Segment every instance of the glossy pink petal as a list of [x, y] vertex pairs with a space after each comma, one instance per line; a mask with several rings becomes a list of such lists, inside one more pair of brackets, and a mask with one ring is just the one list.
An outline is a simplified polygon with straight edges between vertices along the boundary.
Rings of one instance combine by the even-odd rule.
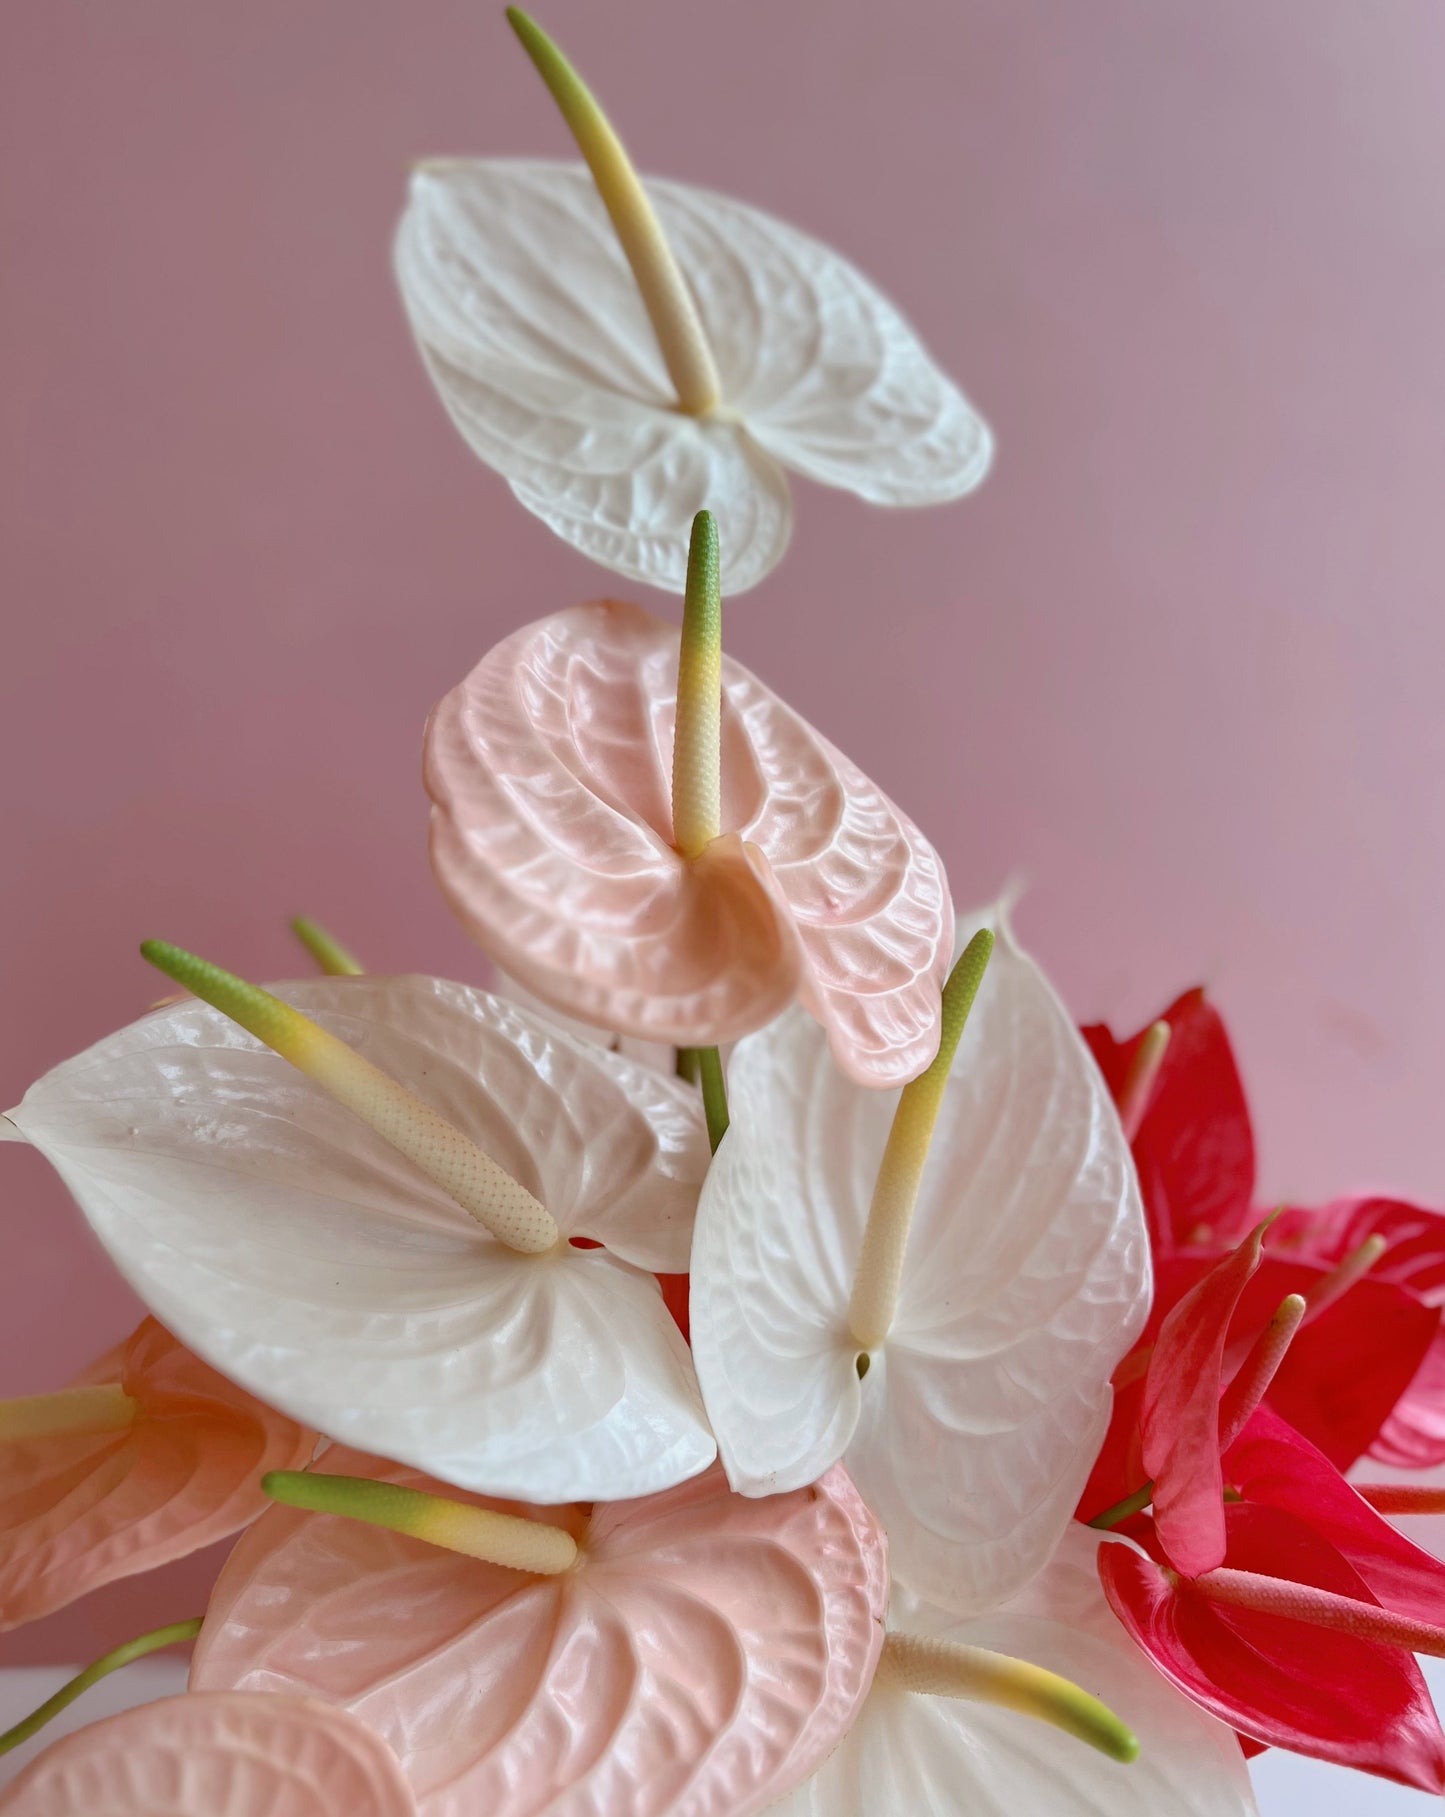
[[395, 1757], [377, 1736], [341, 1711], [314, 1700], [235, 1693], [184, 1694], [143, 1705], [73, 1733], [46, 1750], [0, 1797], [2, 1817], [341, 1817], [413, 1817], [415, 1804]]
[[316, 1435], [252, 1398], [192, 1355], [153, 1319], [146, 1319], [127, 1342], [84, 1373], [75, 1386], [117, 1382], [141, 1407], [135, 1422], [126, 1430], [93, 1436], [61, 1436], [0, 1445], [0, 1628], [38, 1618], [115, 1579], [149, 1570], [228, 1536], [270, 1505], [258, 1486], [267, 1470], [301, 1468], [313, 1455]]
[[[1135, 1547], [1122, 1541], [1100, 1547], [1098, 1568], [1110, 1606], [1161, 1672], [1202, 1707], [1257, 1741], [1347, 1765], [1437, 1793], [1445, 1792], [1445, 1739], [1414, 1656], [1400, 1649], [1298, 1621], [1212, 1602]], [[1302, 1521], [1276, 1508], [1235, 1504], [1228, 1511], [1230, 1567], [1279, 1576], [1368, 1602], [1370, 1588], [1342, 1555]]]
[[[402, 1760], [423, 1817], [658, 1817], [681, 1812], [751, 1817], [805, 1779], [845, 1734], [870, 1687], [881, 1644], [888, 1585], [883, 1536], [845, 1474], [835, 1469], [815, 1486], [762, 1501], [733, 1496], [719, 1469], [635, 1503], [515, 1510], [569, 1528], [583, 1549], [578, 1567], [559, 1578], [525, 1577], [341, 1518], [274, 1508], [243, 1539], [220, 1577], [193, 1660], [192, 1685], [311, 1694], [343, 1705], [386, 1739]], [[414, 1471], [333, 1450], [327, 1470], [428, 1487]]]
[[1226, 1547], [1219, 1448], [1219, 1407], [1226, 1336], [1241, 1294], [1260, 1263], [1263, 1225], [1221, 1261], [1179, 1301], [1162, 1324], [1153, 1351], [1142, 1402], [1142, 1463], [1155, 1484], [1153, 1510], [1160, 1541], [1173, 1564], [1188, 1575], [1198, 1575], [1222, 1563]]
[[426, 736], [425, 777], [433, 806], [431, 854], [439, 884], [462, 922], [497, 963], [552, 1008], [633, 1037], [695, 1047], [734, 1039], [764, 1025], [797, 996], [825, 1027], [839, 1065], [860, 1083], [883, 1087], [915, 1077], [936, 1051], [939, 990], [952, 952], [953, 914], [941, 863], [916, 828], [841, 754], [747, 671], [723, 659], [722, 838], [690, 864], [672, 846], [670, 778], [678, 630], [633, 606], [601, 601], [555, 614], [504, 639], [435, 709]]

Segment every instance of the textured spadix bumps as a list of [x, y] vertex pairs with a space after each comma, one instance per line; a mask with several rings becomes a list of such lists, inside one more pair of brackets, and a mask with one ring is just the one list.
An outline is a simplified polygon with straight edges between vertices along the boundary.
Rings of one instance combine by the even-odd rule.
[[189, 1817], [350, 1817], [414, 1817], [415, 1804], [395, 1757], [378, 1737], [346, 1714], [314, 1699], [222, 1693], [173, 1697], [140, 1706], [76, 1732], [51, 1746], [0, 1797], [2, 1817]]
[[[879, 1655], [888, 1588], [883, 1535], [842, 1470], [799, 1492], [759, 1503], [734, 1496], [717, 1470], [649, 1499], [610, 1506], [507, 1510], [566, 1528], [581, 1548], [576, 1567], [556, 1577], [530, 1577], [353, 1520], [278, 1507], [264, 1517], [222, 1571], [193, 1661], [194, 1686], [299, 1693], [338, 1702], [384, 1737], [399, 1755], [425, 1817], [753, 1817], [811, 1773], [847, 1730], [868, 1690]], [[347, 1452], [329, 1454], [326, 1469], [428, 1488], [416, 1474]]]
[[513, 977], [555, 1009], [633, 1036], [685, 1046], [714, 1046], [762, 1026], [796, 998], [823, 1024], [840, 1067], [866, 1086], [898, 1084], [922, 1071], [937, 1047], [938, 1002], [953, 935], [952, 908], [940, 859], [911, 822], [837, 750], [751, 674], [725, 657], [722, 664], [721, 837], [690, 861], [673, 844], [671, 773], [679, 646], [677, 629], [628, 604], [600, 602], [557, 613], [504, 639], [436, 708], [427, 731], [425, 776], [432, 802], [432, 865], [449, 903], [486, 952]]
[[965, 1614], [993, 1604], [1027, 1581], [1049, 1555], [1066, 1523], [1110, 1417], [1110, 1371], [1136, 1335], [1147, 1308], [1148, 1258], [1142, 1212], [1124, 1135], [1102, 1078], [1042, 974], [1002, 927], [950, 1073], [921, 1181], [892, 1328], [863, 1373], [848, 1314], [870, 1200], [897, 1098], [858, 1088], [833, 1066], [819, 1031], [797, 1011], [737, 1045], [729, 1070], [733, 1126], [717, 1155], [700, 1201], [691, 1275], [692, 1334], [697, 1367], [724, 1464], [736, 1489], [759, 1496], [807, 1482], [841, 1456], [888, 1531], [894, 1578]]
[[54, 1162], [121, 1270], [164, 1322], [218, 1369], [329, 1436], [367, 1445], [463, 1486], [558, 1500], [644, 1493], [701, 1471], [714, 1455], [688, 1355], [650, 1273], [686, 1268], [692, 1213], [709, 1150], [694, 1094], [655, 1072], [579, 1043], [483, 993], [431, 979], [364, 977], [281, 986], [285, 998], [430, 1106], [544, 1204], [565, 1238], [586, 1236], [605, 1247], [520, 1255], [499, 1241], [357, 1115], [211, 1007], [189, 1000], [157, 1012], [53, 1071], [32, 1088], [12, 1120]]

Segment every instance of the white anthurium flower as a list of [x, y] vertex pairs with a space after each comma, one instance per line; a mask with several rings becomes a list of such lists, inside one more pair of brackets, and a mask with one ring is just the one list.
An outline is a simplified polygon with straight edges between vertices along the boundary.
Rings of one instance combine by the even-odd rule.
[[[1100, 1537], [1071, 1522], [1048, 1566], [1013, 1598], [981, 1619], [963, 1621], [904, 1592], [894, 1592], [883, 1664], [862, 1712], [843, 1742], [811, 1780], [770, 1809], [770, 1817], [1101, 1817], [1251, 1817], [1256, 1807], [1245, 1762], [1232, 1731], [1186, 1699], [1132, 1646], [1105, 1603], [1094, 1564]], [[1042, 1712], [1031, 1697], [1028, 1671], [1018, 1674], [1014, 1707], [1003, 1706], [1010, 1687], [1001, 1683], [990, 1702], [911, 1690], [907, 1672], [888, 1669], [897, 1631], [1009, 1655], [1086, 1686], [1126, 1723], [1139, 1743], [1138, 1758], [1126, 1764], [1080, 1746], [1074, 1737], [1029, 1718]]]
[[922, 506], [959, 498], [982, 481], [992, 456], [989, 431], [898, 311], [847, 259], [769, 215], [719, 194], [656, 179], [643, 188], [598, 106], [546, 35], [513, 8], [509, 16], [576, 136], [586, 165], [524, 160], [434, 160], [416, 169], [396, 241], [394, 269], [427, 371], [464, 439], [557, 534], [609, 569], [677, 593], [684, 587], [689, 528], [698, 509], [712, 510], [722, 536], [724, 589], [735, 594], [760, 581], [782, 557], [792, 528], [787, 468], [880, 505]]
[[556, 1026], [572, 1038], [589, 1046], [600, 1047], [656, 1071], [676, 1075], [678, 1049], [673, 1046], [613, 1032], [555, 1010], [519, 981], [499, 967], [493, 966], [494, 995], [518, 1006], [529, 1015]]
[[423, 977], [346, 977], [279, 986], [276, 998], [160, 942], [146, 954], [199, 996], [156, 1012], [45, 1075], [10, 1116], [19, 1133], [51, 1158], [118, 1267], [161, 1322], [217, 1369], [310, 1426], [475, 1491], [547, 1502], [638, 1497], [700, 1473], [715, 1455], [688, 1352], [651, 1273], [686, 1270], [692, 1215], [710, 1151], [695, 1092], [651, 1069], [589, 1046], [475, 989]]
[[732, 1125], [717, 1154], [699, 1204], [691, 1268], [691, 1338], [705, 1402], [733, 1488], [761, 1496], [809, 1482], [841, 1458], [888, 1532], [894, 1580], [966, 1615], [994, 1605], [1028, 1581], [1051, 1553], [1071, 1514], [1109, 1422], [1112, 1370], [1141, 1329], [1150, 1296], [1147, 1236], [1132, 1159], [1107, 1087], [1069, 1017], [1035, 963], [1016, 947], [1001, 912], [962, 921], [971, 938], [944, 991], [943, 1038], [936, 1063], [900, 1094], [857, 1087], [831, 1061], [822, 1031], [798, 1010], [737, 1044], [728, 1077]]

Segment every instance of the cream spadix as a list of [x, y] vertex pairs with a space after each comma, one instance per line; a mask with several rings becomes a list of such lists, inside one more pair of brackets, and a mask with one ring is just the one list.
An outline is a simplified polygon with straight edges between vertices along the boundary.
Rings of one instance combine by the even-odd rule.
[[890, 1632], [879, 1665], [883, 1680], [914, 1694], [958, 1697], [993, 1704], [1053, 1725], [1116, 1760], [1128, 1763], [1139, 1757], [1139, 1740], [1109, 1707], [1064, 1676], [1024, 1660], [959, 1641]]
[[69, 1436], [91, 1436], [121, 1431], [133, 1424], [139, 1405], [117, 1382], [72, 1388], [0, 1402], [0, 1444]]
[[330, 976], [355, 976], [363, 974], [364, 968], [351, 952], [320, 924], [308, 917], [297, 915], [291, 922], [292, 930], [314, 959], [324, 974]]
[[958, 1044], [995, 944], [992, 929], [980, 929], [971, 939], [950, 974], [943, 991], [939, 1051], [930, 1066], [901, 1092], [874, 1189], [849, 1310], [849, 1326], [859, 1346], [868, 1351], [884, 1341], [892, 1325], [901, 1282], [906, 1244], [931, 1139]]
[[293, 1508], [351, 1518], [508, 1569], [540, 1575], [557, 1575], [574, 1565], [579, 1552], [573, 1536], [560, 1527], [441, 1496], [402, 1484], [317, 1471], [271, 1472], [262, 1481], [262, 1489], [271, 1499]]
[[554, 41], [520, 8], [508, 7], [507, 18], [557, 104], [587, 164], [633, 274], [683, 412], [703, 416], [720, 402], [720, 386], [715, 363], [695, 304], [656, 213], [622, 143], [590, 91]]
[[361, 1118], [499, 1240], [525, 1254], [539, 1254], [554, 1248], [559, 1238], [557, 1226], [547, 1209], [489, 1156], [417, 1096], [290, 1005], [189, 952], [161, 941], [149, 940], [140, 949], [148, 961], [244, 1028]]

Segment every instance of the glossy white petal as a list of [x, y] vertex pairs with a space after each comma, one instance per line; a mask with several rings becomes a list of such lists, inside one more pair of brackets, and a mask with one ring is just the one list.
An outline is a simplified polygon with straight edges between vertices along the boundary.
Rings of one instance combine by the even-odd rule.
[[281, 986], [279, 993], [428, 1101], [542, 1199], [564, 1233], [603, 1240], [607, 1251], [561, 1247], [541, 1258], [508, 1251], [349, 1111], [218, 1013], [192, 999], [156, 1013], [45, 1076], [12, 1116], [57, 1167], [121, 1271], [164, 1324], [214, 1366], [268, 1402], [322, 1431], [482, 1492], [548, 1501], [638, 1496], [700, 1472], [714, 1455], [687, 1351], [646, 1268], [678, 1268], [707, 1149], [694, 1094], [640, 1065], [589, 1049], [480, 992], [430, 979], [364, 977]]
[[1050, 1566], [1021, 1596], [983, 1619], [964, 1623], [906, 1597], [895, 1598], [889, 1625], [1002, 1651], [1057, 1671], [1101, 1698], [1133, 1729], [1141, 1744], [1140, 1759], [1127, 1766], [1111, 1761], [1058, 1730], [1000, 1707], [876, 1686], [847, 1739], [809, 1783], [773, 1807], [772, 1817], [1042, 1817], [1251, 1817], [1256, 1808], [1245, 1763], [1232, 1732], [1181, 1696], [1130, 1644], [1103, 1600], [1092, 1561], [1099, 1537], [1071, 1523]]
[[679, 412], [640, 295], [590, 177], [581, 163], [449, 160], [418, 168], [396, 241], [395, 268], [417, 342], [446, 407], [466, 440], [557, 533], [617, 573], [681, 592], [691, 518], [705, 505], [719, 521], [723, 591], [734, 594], [758, 582], [781, 558], [791, 530], [791, 505], [781, 463], [879, 504], [922, 505], [962, 496], [984, 477], [992, 451], [987, 429], [892, 305], [846, 260], [790, 226], [723, 195], [652, 179], [647, 189], [695, 297], [723, 384], [723, 407], [701, 420]]
[[749, 1495], [800, 1485], [841, 1456], [888, 1532], [894, 1578], [965, 1614], [993, 1605], [1027, 1581], [1050, 1554], [1071, 1513], [1109, 1420], [1111, 1371], [1140, 1330], [1148, 1301], [1148, 1244], [1131, 1160], [1107, 1089], [1061, 1003], [1004, 927], [954, 1064], [919, 1195], [894, 1328], [860, 1383], [847, 1317], [855, 1263], [897, 1094], [855, 1088], [828, 1061], [823, 1035], [796, 1011], [736, 1048], [730, 1074], [732, 1122], [699, 1201], [691, 1284], [693, 1350], [709, 1414], [733, 1485]]

